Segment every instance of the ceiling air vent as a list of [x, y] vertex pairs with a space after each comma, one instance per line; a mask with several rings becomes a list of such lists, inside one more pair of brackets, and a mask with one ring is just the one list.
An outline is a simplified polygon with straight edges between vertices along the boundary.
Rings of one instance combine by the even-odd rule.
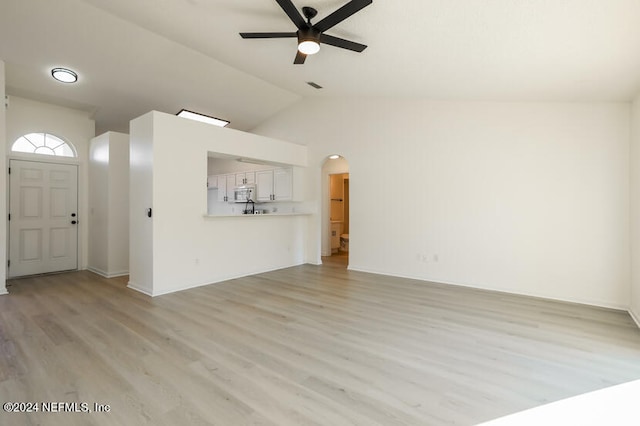
[[321, 86], [314, 82], [307, 82], [307, 84], [316, 89], [322, 89], [322, 86]]

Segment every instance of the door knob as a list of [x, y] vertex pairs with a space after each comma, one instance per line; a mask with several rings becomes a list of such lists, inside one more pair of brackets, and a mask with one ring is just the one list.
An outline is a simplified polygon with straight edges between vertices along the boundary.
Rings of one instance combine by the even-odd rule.
[[71, 224], [75, 224], [73, 225], [77, 224], [77, 221], [76, 220], [72, 220], [71, 223]]
[[72, 217], [76, 217], [76, 213], [72, 213], [71, 216]]

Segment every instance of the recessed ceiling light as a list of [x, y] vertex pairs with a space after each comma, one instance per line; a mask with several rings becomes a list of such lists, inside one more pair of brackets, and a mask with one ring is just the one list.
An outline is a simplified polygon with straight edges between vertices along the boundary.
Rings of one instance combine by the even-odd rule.
[[202, 122], [214, 125], [219, 127], [223, 127], [227, 126], [230, 122], [229, 121], [220, 119], [191, 111], [183, 109], [178, 113], [176, 114], [177, 116]]
[[51, 72], [53, 78], [61, 82], [68, 83], [74, 83], [78, 80], [78, 75], [74, 71], [64, 68], [54, 68]]
[[340, 155], [334, 154], [335, 155], [330, 155], [329, 158], [330, 159], [334, 160], [340, 158]]

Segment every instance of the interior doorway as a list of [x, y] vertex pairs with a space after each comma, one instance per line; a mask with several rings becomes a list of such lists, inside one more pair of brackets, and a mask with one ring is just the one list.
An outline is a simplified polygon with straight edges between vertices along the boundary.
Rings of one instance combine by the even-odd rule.
[[349, 243], [349, 216], [348, 212], [349, 200], [349, 173], [344, 173], [340, 174], [330, 174], [329, 192], [331, 233], [331, 255], [348, 255]]
[[13, 278], [23, 276], [78, 269], [78, 216], [78, 169], [76, 165], [16, 160], [10, 160], [9, 191], [9, 260], [8, 277]]
[[350, 249], [350, 237], [351, 219], [349, 206], [350, 202], [350, 177], [348, 163], [342, 156], [332, 156], [327, 159], [323, 166], [323, 222], [322, 231], [323, 237], [322, 258], [323, 264], [329, 264], [342, 267], [348, 267]]

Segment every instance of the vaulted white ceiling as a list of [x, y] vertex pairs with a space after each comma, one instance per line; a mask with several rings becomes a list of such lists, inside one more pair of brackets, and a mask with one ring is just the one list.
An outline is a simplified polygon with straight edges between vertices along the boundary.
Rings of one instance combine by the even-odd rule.
[[[306, 96], [358, 96], [411, 97], [447, 100], [538, 101], [628, 101], [640, 91], [640, 0], [379, 0], [326, 32], [370, 46], [361, 54], [325, 45], [303, 65], [293, 65], [296, 47], [295, 39], [243, 40], [238, 32], [296, 30], [275, 0], [4, 0], [0, 3], [0, 57], [6, 64], [8, 93], [94, 111], [98, 132], [109, 130], [127, 131], [128, 121], [152, 109], [173, 113], [184, 107], [230, 120], [232, 127], [246, 130]], [[312, 6], [320, 11], [315, 22], [345, 4], [347, 0], [293, 0], [297, 7]], [[81, 80], [73, 86], [56, 83], [49, 76], [50, 67], [63, 65], [78, 71]], [[310, 80], [324, 87], [317, 91], [306, 84]]]

